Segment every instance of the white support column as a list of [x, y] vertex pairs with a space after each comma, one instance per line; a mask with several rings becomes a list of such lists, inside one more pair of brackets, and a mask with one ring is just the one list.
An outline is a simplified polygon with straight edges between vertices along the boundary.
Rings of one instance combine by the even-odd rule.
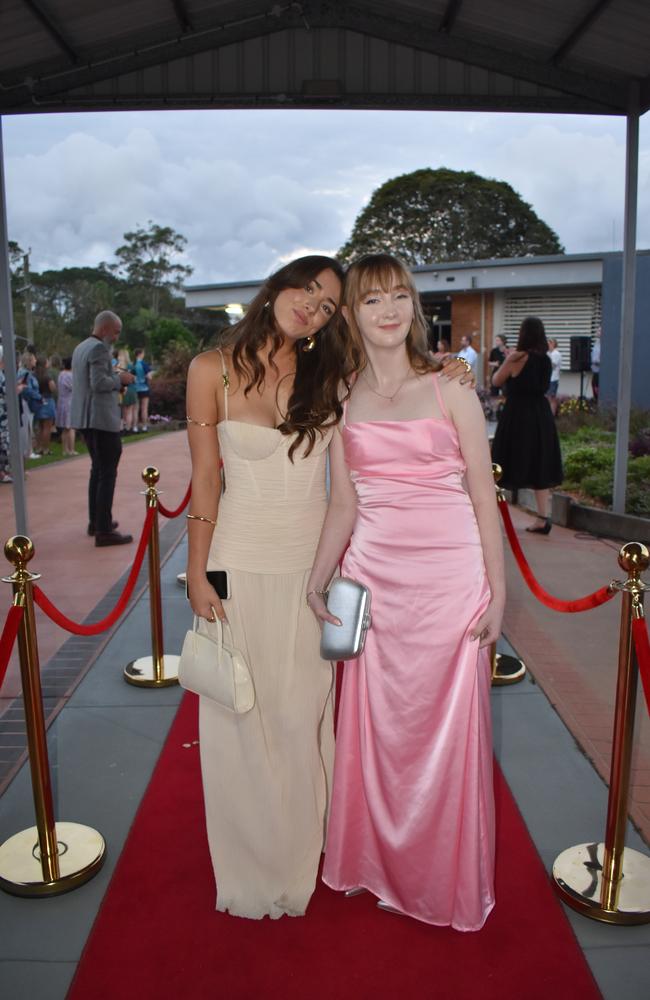
[[628, 450], [635, 313], [636, 245], [638, 173], [639, 123], [639, 89], [636, 83], [630, 87], [630, 104], [627, 116], [626, 143], [625, 201], [620, 337], [615, 457], [613, 499], [613, 512], [625, 513], [628, 459]]
[[[6, 402], [10, 443], [10, 454], [15, 516], [15, 533], [27, 535], [27, 516], [23, 458], [21, 444], [19, 409], [20, 404], [16, 388], [15, 345], [8, 249], [8, 240], [2, 128], [2, 118], [0, 115], [0, 330], [2, 337], [6, 386]], [[0, 537], [2, 546], [7, 539]]]

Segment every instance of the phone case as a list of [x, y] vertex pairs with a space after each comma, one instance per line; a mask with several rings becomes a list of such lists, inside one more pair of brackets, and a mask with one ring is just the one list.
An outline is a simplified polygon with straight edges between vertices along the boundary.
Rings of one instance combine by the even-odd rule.
[[[206, 575], [208, 581], [214, 588], [220, 599], [224, 600], [230, 598], [230, 579], [227, 570], [207, 570]], [[186, 579], [185, 589], [187, 598], [189, 601], [189, 590]]]
[[331, 584], [327, 599], [327, 607], [329, 612], [341, 620], [341, 627], [328, 622], [324, 622], [321, 637], [320, 654], [323, 659], [334, 661], [354, 659], [363, 651], [367, 629], [371, 626], [371, 594], [369, 588], [353, 579], [338, 577]]

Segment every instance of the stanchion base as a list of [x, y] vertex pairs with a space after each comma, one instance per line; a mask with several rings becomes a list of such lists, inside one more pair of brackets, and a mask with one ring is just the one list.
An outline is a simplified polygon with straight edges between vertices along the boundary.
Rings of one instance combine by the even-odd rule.
[[521, 659], [505, 654], [496, 654], [496, 665], [493, 672], [492, 679], [492, 686], [499, 686], [508, 685], [520, 682], [524, 679], [526, 672], [526, 667], [524, 663]]
[[129, 663], [124, 670], [124, 678], [128, 683], [138, 686], [159, 688], [178, 684], [178, 668], [181, 656], [164, 654], [163, 659], [163, 669], [161, 679], [156, 679], [153, 657], [142, 657]]
[[575, 845], [561, 853], [556, 859], [553, 866], [553, 877], [556, 890], [566, 904], [586, 916], [606, 923], [626, 925], [650, 923], [650, 857], [629, 848], [624, 848], [623, 857], [622, 876], [619, 887], [616, 909], [607, 909], [602, 902], [602, 869], [604, 854], [604, 843]]
[[16, 834], [0, 845], [0, 888], [10, 894], [23, 897], [52, 896], [71, 891], [90, 880], [102, 867], [105, 857], [106, 844], [102, 835], [92, 828], [76, 823], [60, 822], [55, 824], [59, 854], [59, 878], [52, 882], [44, 881], [40, 858], [37, 827], [33, 827]]

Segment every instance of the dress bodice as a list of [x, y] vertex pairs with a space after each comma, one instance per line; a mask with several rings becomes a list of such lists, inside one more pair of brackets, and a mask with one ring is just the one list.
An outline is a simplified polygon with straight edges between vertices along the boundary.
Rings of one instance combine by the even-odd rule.
[[460, 450], [456, 429], [449, 419], [423, 418], [403, 421], [369, 421], [345, 424], [343, 431], [346, 460], [358, 492], [366, 481], [377, 480], [399, 481], [406, 489], [424, 483], [458, 482], [466, 470]]
[[224, 469], [226, 487], [221, 497], [208, 566], [217, 568], [221, 565], [258, 573], [292, 572], [309, 568], [312, 564], [326, 508], [326, 456], [331, 430], [317, 438], [312, 450], [307, 456], [305, 444], [289, 459], [289, 450], [295, 437], [282, 434], [278, 429], [228, 419], [220, 422], [217, 429]]

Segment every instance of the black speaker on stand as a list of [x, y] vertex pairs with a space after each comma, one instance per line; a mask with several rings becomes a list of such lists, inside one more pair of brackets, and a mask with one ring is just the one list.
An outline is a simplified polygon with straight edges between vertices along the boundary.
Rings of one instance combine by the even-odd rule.
[[570, 337], [570, 368], [571, 372], [580, 372], [580, 400], [584, 400], [584, 392], [583, 387], [584, 377], [584, 373], [591, 370], [591, 338], [588, 336], [581, 335]]

